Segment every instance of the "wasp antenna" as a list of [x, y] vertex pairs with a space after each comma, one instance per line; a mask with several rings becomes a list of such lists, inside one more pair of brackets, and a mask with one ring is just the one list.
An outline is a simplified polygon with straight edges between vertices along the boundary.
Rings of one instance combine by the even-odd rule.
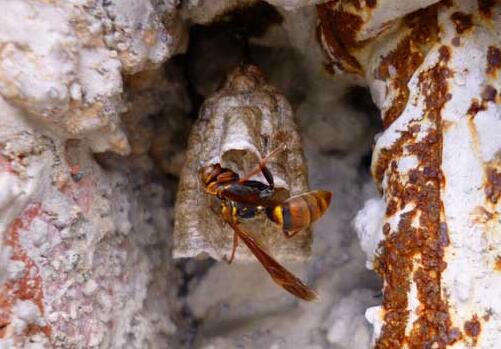
[[285, 143], [281, 143], [281, 144], [267, 155], [266, 156], [265, 158], [261, 160], [262, 163], [266, 163], [268, 160], [282, 152], [286, 150], [287, 149], [287, 145]]

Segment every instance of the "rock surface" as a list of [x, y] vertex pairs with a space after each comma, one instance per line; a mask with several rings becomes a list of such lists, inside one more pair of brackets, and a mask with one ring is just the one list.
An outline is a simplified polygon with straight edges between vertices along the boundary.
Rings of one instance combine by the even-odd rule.
[[[336, 68], [365, 76], [375, 102], [381, 110], [385, 130], [377, 140], [373, 154], [372, 173], [385, 201], [370, 199], [355, 221], [364, 250], [368, 253], [369, 263], [385, 280], [383, 306], [367, 310], [367, 318], [375, 327], [374, 348], [470, 347], [495, 348], [499, 342], [501, 309], [495, 299], [499, 293], [500, 277], [497, 265], [500, 253], [498, 238], [500, 227], [497, 191], [501, 143], [491, 135], [501, 132], [498, 90], [499, 49], [497, 5], [473, 1], [457, 1], [433, 5], [395, 21], [377, 26], [377, 8], [356, 8], [346, 3], [329, 3], [318, 8], [324, 19], [320, 26], [324, 45]], [[362, 23], [355, 28], [343, 28], [343, 18], [358, 17]], [[400, 11], [404, 14], [408, 8], [397, 5], [385, 15]], [[418, 2], [418, 6], [428, 6], [430, 2]], [[339, 32], [332, 31], [333, 26], [339, 25]], [[392, 1], [384, 4], [392, 8]]]
[[[267, 1], [145, 0], [3, 0], [0, 20], [0, 348], [317, 348], [354, 349], [381, 348], [497, 348], [501, 331], [499, 293], [501, 269], [499, 199], [501, 190], [499, 96], [501, 9], [494, 1], [271, 0]], [[270, 165], [280, 187], [291, 192], [320, 188], [334, 192], [331, 208], [311, 231], [286, 242], [279, 231], [267, 234], [271, 255], [295, 261], [283, 263], [319, 292], [320, 302], [301, 303], [275, 285], [242, 245], [232, 266], [215, 260], [227, 254], [232, 234], [220, 225], [195, 181], [197, 161], [222, 161], [242, 173], [275, 145], [263, 139], [284, 132], [291, 151]], [[189, 177], [191, 194], [176, 224], [194, 225], [208, 238], [198, 245], [196, 234], [173, 234], [175, 192], [185, 190]], [[258, 67], [250, 77], [237, 69], [242, 63]], [[275, 116], [283, 117], [285, 128], [281, 131]], [[383, 276], [384, 286], [367, 267]], [[214, 259], [198, 255], [206, 250]], [[207, 126], [195, 121], [200, 114]]]

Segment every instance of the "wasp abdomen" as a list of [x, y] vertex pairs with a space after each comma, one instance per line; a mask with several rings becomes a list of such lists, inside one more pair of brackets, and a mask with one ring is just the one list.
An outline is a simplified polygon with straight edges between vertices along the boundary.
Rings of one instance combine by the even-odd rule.
[[267, 210], [267, 214], [270, 219], [281, 226], [284, 231], [296, 232], [304, 229], [320, 217], [322, 216], [329, 206], [332, 194], [327, 191], [313, 191], [306, 193], [291, 197], [281, 204]]

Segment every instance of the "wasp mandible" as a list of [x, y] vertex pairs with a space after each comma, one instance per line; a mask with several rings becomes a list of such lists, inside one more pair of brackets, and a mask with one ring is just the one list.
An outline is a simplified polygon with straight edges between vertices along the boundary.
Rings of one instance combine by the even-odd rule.
[[[290, 197], [284, 200], [275, 198], [275, 189], [273, 175], [266, 165], [268, 161], [279, 153], [286, 150], [286, 146], [283, 144], [260, 160], [256, 168], [242, 178], [232, 170], [223, 167], [218, 163], [201, 168], [199, 174], [206, 193], [217, 197], [221, 203], [221, 217], [234, 229], [233, 248], [228, 262], [233, 261], [240, 238], [244, 242], [270, 275], [276, 283], [295, 296], [308, 301], [314, 300], [318, 297], [315, 291], [305, 285], [302, 281], [276, 261], [260, 244], [257, 240], [239, 226], [241, 220], [249, 219], [264, 211], [269, 219], [280, 226], [286, 238], [290, 238], [306, 228], [323, 215], [329, 206], [332, 193], [327, 191], [313, 191]], [[261, 172], [266, 180], [267, 184], [250, 179]]]

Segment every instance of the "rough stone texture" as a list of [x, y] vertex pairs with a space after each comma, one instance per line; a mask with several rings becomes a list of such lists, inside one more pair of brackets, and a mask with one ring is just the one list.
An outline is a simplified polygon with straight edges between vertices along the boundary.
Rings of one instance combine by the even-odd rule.
[[[255, 1], [93, 1], [89, 0], [45, 1], [2, 1], [0, 33], [0, 348], [185, 348], [321, 348], [364, 349], [370, 347], [455, 348], [498, 348], [500, 328], [499, 283], [499, 198], [501, 194], [499, 127], [500, 8], [491, 1], [363, 1], [269, 0], [277, 8]], [[175, 186], [181, 172], [189, 130], [202, 100], [216, 93], [228, 73], [242, 62], [256, 64], [290, 104], [304, 142], [311, 187], [334, 191], [332, 207], [315, 226], [311, 258], [290, 267], [316, 289], [322, 300], [312, 304], [298, 302], [271, 282], [258, 264], [221, 263], [191, 258], [172, 260], [173, 238], [171, 232]], [[369, 86], [386, 130], [377, 138], [372, 171], [383, 197], [379, 197], [368, 175], [367, 153], [378, 125], [366, 113], [378, 113], [366, 103], [362, 88], [346, 90], [353, 82]], [[368, 203], [354, 221], [369, 268], [375, 268], [386, 280], [381, 300], [376, 274], [364, 268], [365, 257], [350, 223], [366, 199]], [[230, 12], [244, 14], [250, 2], [263, 10], [256, 27]], [[188, 55], [166, 60], [186, 49], [187, 27], [191, 23]], [[371, 329], [364, 317], [364, 308], [376, 332], [370, 345]], [[128, 157], [97, 153], [111, 151]], [[229, 241], [231, 234], [216, 230]], [[275, 244], [283, 241], [278, 231]]]
[[[222, 89], [208, 99], [201, 108], [199, 119], [193, 128], [188, 144], [185, 166], [182, 171], [176, 202], [175, 228], [174, 232], [175, 244], [174, 257], [195, 257], [204, 253], [218, 260], [229, 256], [232, 248], [233, 230], [220, 218], [218, 205], [213, 202], [214, 198], [204, 193], [204, 189], [199, 177], [199, 169], [210, 164], [220, 163], [224, 168], [229, 168], [243, 176], [256, 167], [260, 159], [284, 143], [287, 149], [279, 154], [266, 165], [274, 176], [276, 189], [283, 198], [308, 191], [306, 166], [304, 160], [302, 145], [290, 106], [286, 99], [271, 86], [266, 83], [263, 73], [256, 66], [240, 66], [231, 73]], [[244, 229], [252, 231], [273, 254], [277, 259], [301, 259], [309, 256], [311, 244], [311, 232], [306, 230], [292, 239], [285, 241], [282, 231], [263, 214], [251, 222], [241, 225]], [[245, 248], [238, 248], [235, 259], [253, 259], [252, 254]], [[252, 177], [266, 184], [263, 175]]]
[[[2, 22], [0, 26], [1, 63], [0, 68], [0, 94], [10, 103], [21, 109], [34, 121], [39, 122], [62, 137], [88, 139], [93, 151], [101, 152], [109, 150], [125, 155], [131, 150], [120, 123], [119, 114], [126, 109], [122, 99], [123, 87], [121, 72], [132, 73], [157, 66], [175, 53], [178, 48], [182, 48], [182, 28], [173, 13], [175, 4], [165, 5], [157, 9], [148, 1], [121, 2], [119, 7], [115, 2], [79, 1], [55, 1], [51, 2], [7, 0], [2, 5]], [[164, 13], [167, 17], [169, 31], [163, 26], [161, 17]]]
[[[51, 134], [39, 131], [22, 122], [20, 113], [2, 101], [1, 131], [3, 166], [1, 177], [4, 188], [12, 188], [10, 195], [2, 198], [2, 242], [0, 251], [5, 259], [1, 266], [2, 281], [0, 296], [1, 342], [8, 347], [24, 347], [29, 341], [43, 344], [50, 342], [53, 347], [72, 348], [122, 346], [128, 345], [139, 348], [156, 343], [164, 336], [174, 333], [175, 327], [169, 319], [169, 298], [156, 298], [159, 293], [167, 292], [174, 282], [173, 273], [169, 266], [169, 212], [165, 205], [166, 193], [160, 185], [151, 181], [152, 165], [144, 161], [136, 166], [115, 170], [103, 170], [89, 154], [87, 146], [77, 139], [62, 142]], [[136, 174], [132, 183], [128, 178], [131, 171]], [[134, 340], [130, 341], [130, 334], [134, 335]]]
[[226, 14], [232, 11], [255, 4], [258, 0], [189, 0], [183, 3], [183, 8], [190, 20], [198, 24], [209, 24], [213, 21], [224, 16]]
[[[165, 87], [159, 91], [173, 91], [170, 95], [175, 102], [161, 102], [164, 97], [149, 91], [144, 78], [141, 88], [128, 74], [157, 67], [182, 47], [182, 27], [175, 17], [175, 3], [159, 5], [149, 1], [120, 2], [106, 1], [4, 1], [0, 18], [0, 315], [0, 348], [129, 348], [164, 347], [177, 329], [170, 317], [175, 308], [176, 273], [171, 262], [171, 190], [161, 183], [151, 160], [132, 137], [129, 143], [124, 129], [134, 129], [135, 124], [148, 123], [147, 117], [170, 104], [173, 111], [183, 86], [180, 78], [157, 78], [155, 82]], [[114, 160], [112, 155], [101, 155], [98, 163], [92, 152], [110, 151], [124, 155], [132, 151], [135, 155], [126, 162]], [[119, 118], [130, 103], [134, 103], [123, 124]], [[158, 158], [166, 161], [165, 147], [158, 146]], [[139, 111], [140, 105], [156, 104], [156, 108]], [[145, 137], [155, 140], [155, 132], [150, 129]], [[178, 115], [187, 111], [177, 108]]]
[[[374, 267], [385, 281], [382, 306], [369, 309], [366, 316], [375, 328], [374, 343], [375, 348], [463, 348], [467, 347], [494, 348], [498, 346], [500, 329], [499, 318], [501, 311], [496, 295], [500, 293], [500, 277], [498, 268], [500, 220], [497, 191], [501, 142], [492, 135], [501, 133], [499, 114], [499, 35], [498, 6], [488, 2], [456, 1], [431, 6], [408, 15], [405, 5], [395, 7], [385, 14], [401, 11], [401, 19], [390, 26], [382, 24], [369, 30], [377, 21], [375, 13], [371, 20], [365, 14], [367, 9], [347, 2], [331, 3], [319, 7], [321, 40], [333, 64], [342, 70], [364, 76], [370, 88], [375, 102], [381, 109], [385, 131], [377, 139], [372, 162], [372, 173], [383, 195], [384, 204], [378, 199], [369, 200], [355, 221], [364, 250], [368, 253], [369, 267]], [[343, 26], [343, 17], [352, 18], [353, 27]], [[378, 35], [367, 37], [369, 31]]]

